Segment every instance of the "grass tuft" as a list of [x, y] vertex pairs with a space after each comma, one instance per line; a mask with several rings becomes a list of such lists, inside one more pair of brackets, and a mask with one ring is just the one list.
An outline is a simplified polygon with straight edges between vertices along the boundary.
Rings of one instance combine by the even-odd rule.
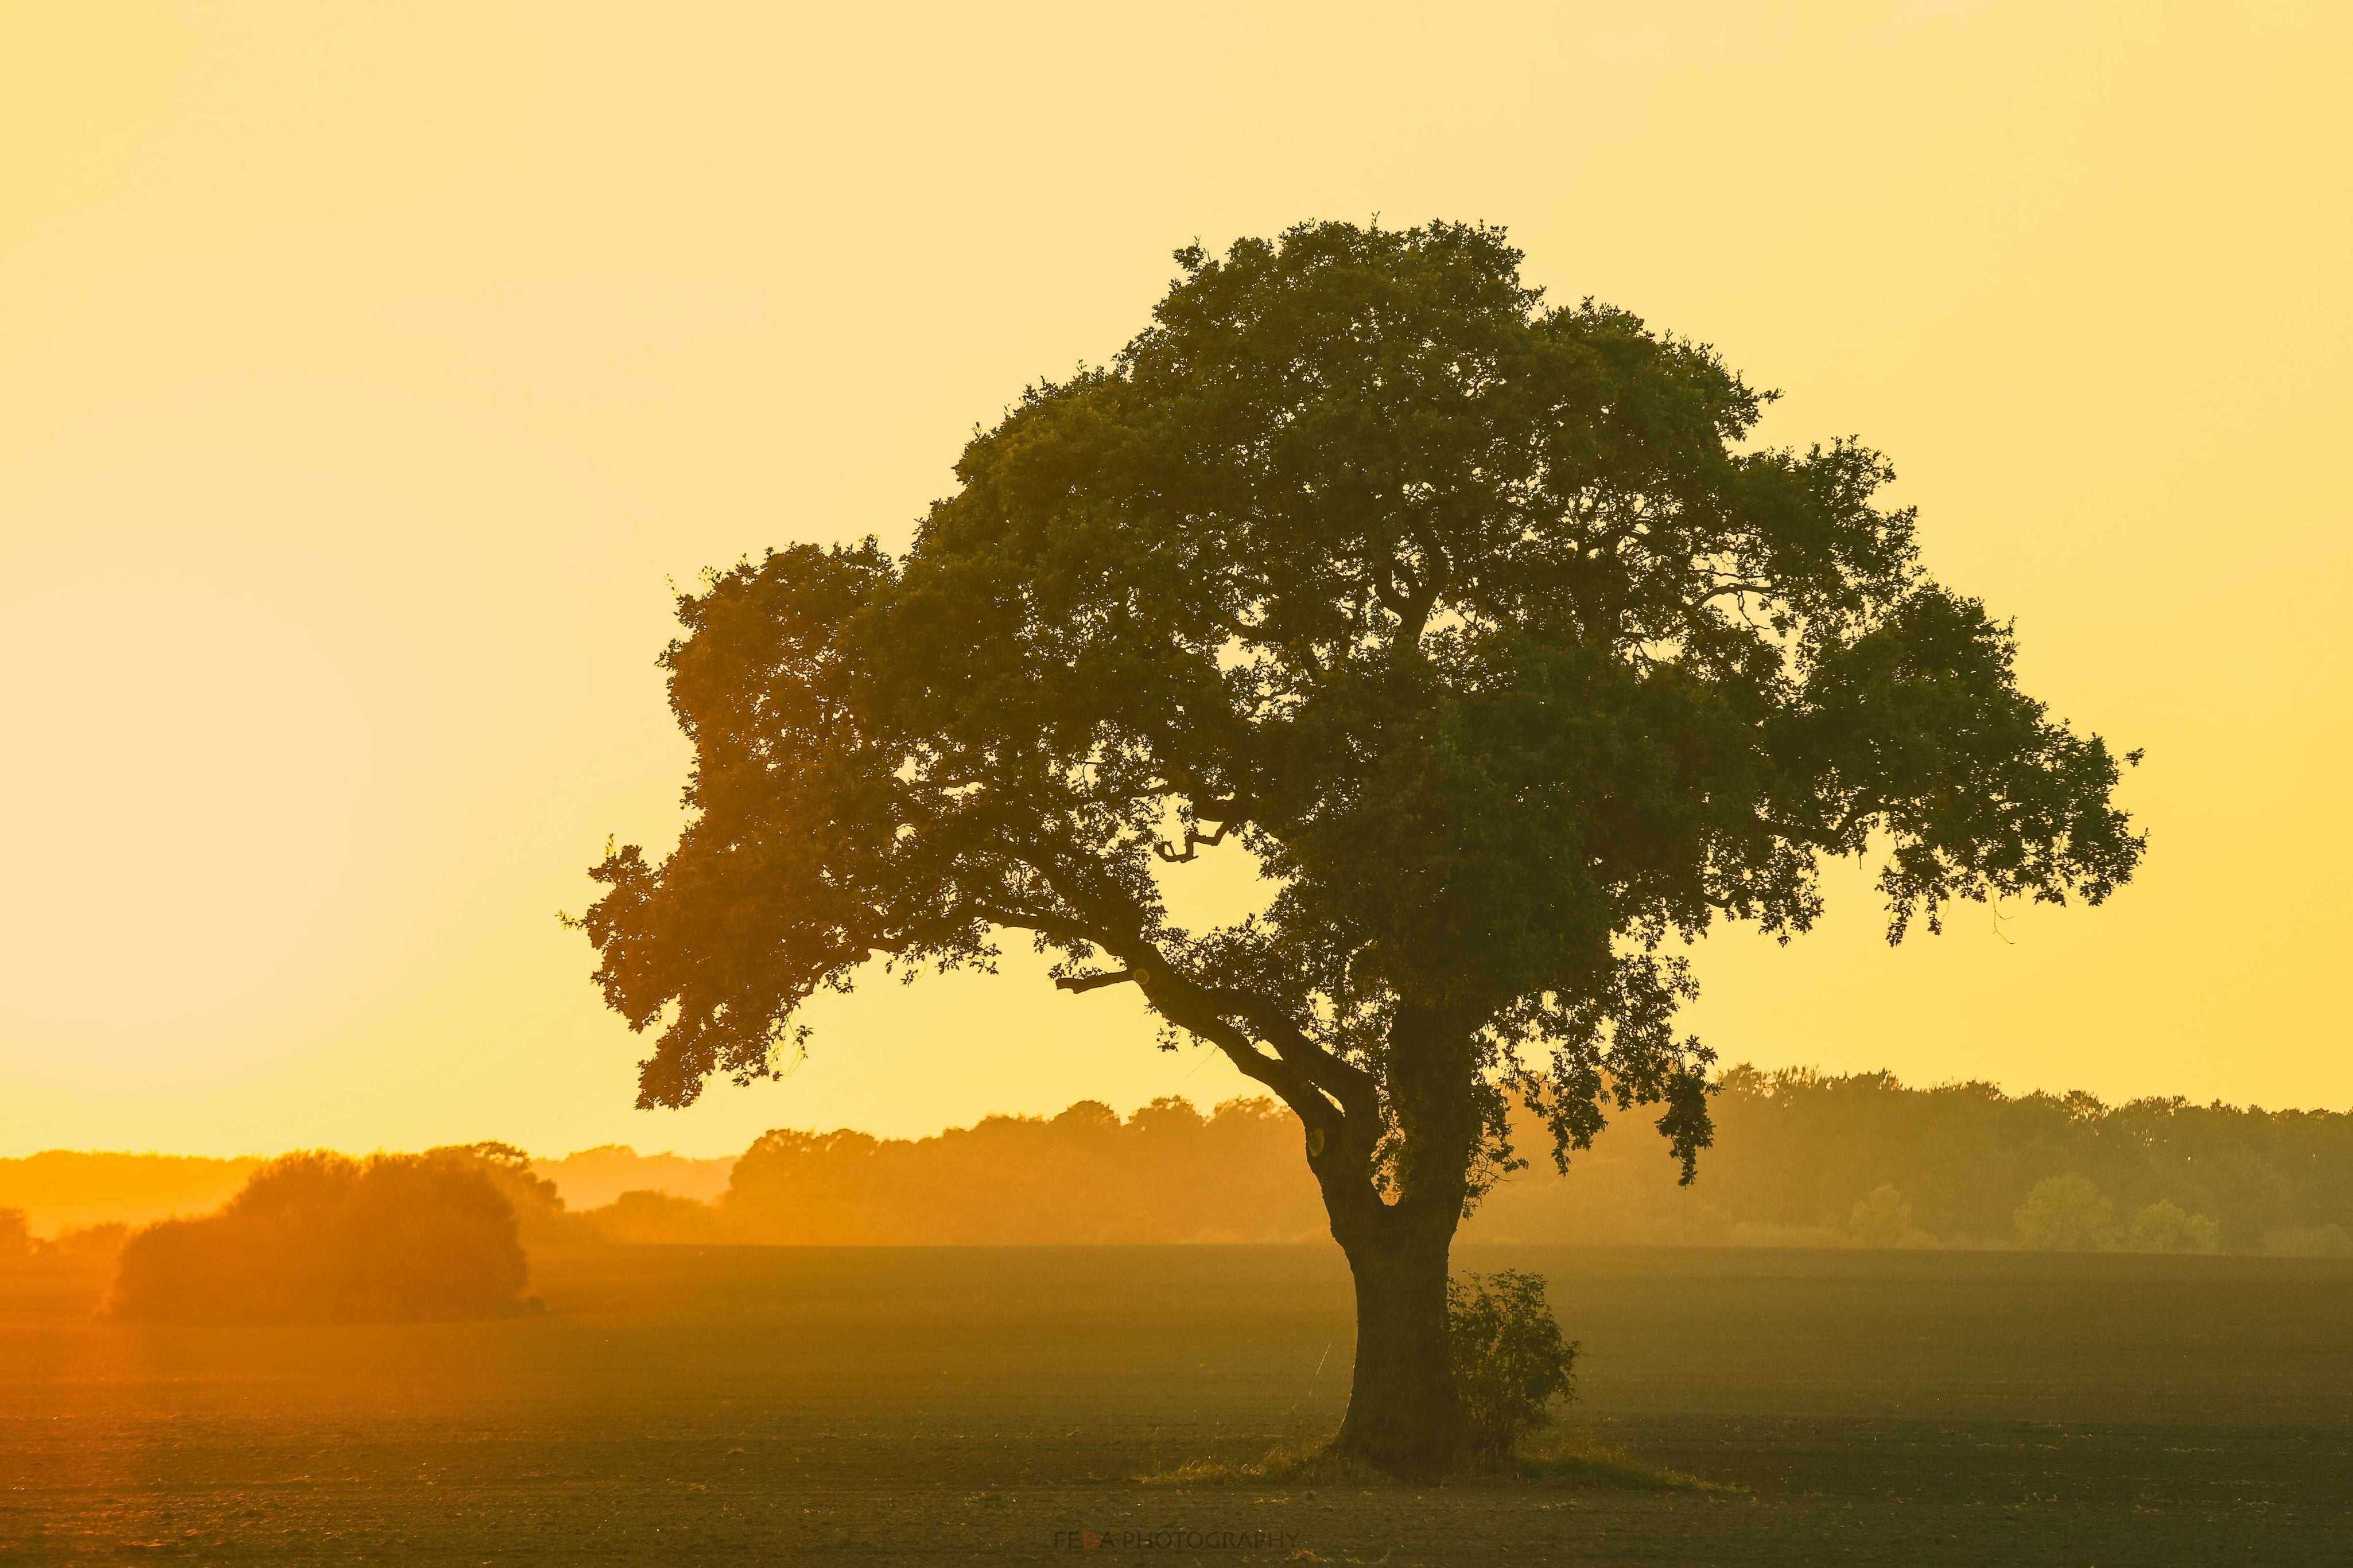
[[1326, 1444], [1277, 1447], [1256, 1463], [1228, 1464], [1203, 1460], [1188, 1461], [1171, 1470], [1136, 1478], [1142, 1484], [1160, 1486], [1210, 1486], [1272, 1483], [1303, 1486], [1369, 1487], [1394, 1485], [1394, 1478], [1359, 1458], [1332, 1451]]
[[1501, 1480], [1517, 1480], [1557, 1486], [1638, 1490], [1734, 1493], [1746, 1490], [1736, 1484], [1713, 1481], [1693, 1474], [1648, 1463], [1618, 1447], [1597, 1443], [1587, 1435], [1556, 1427], [1522, 1445], [1511, 1454], [1485, 1461], [1486, 1469], [1473, 1468], [1472, 1475]]
[[1279, 1447], [1254, 1463], [1187, 1462], [1170, 1470], [1135, 1478], [1146, 1486], [1187, 1487], [1267, 1485], [1375, 1489], [1411, 1485], [1466, 1486], [1531, 1485], [1562, 1488], [1729, 1493], [1746, 1489], [1646, 1463], [1616, 1447], [1597, 1444], [1584, 1435], [1556, 1427], [1506, 1455], [1478, 1456], [1437, 1478], [1396, 1476], [1353, 1456], [1335, 1452], [1325, 1444]]

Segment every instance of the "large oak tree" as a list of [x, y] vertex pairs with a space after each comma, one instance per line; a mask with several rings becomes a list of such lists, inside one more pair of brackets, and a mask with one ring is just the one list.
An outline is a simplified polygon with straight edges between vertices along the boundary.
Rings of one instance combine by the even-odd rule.
[[[1647, 1104], [1686, 1174], [1709, 1137], [1704, 1048], [1672, 1027], [1692, 985], [1678, 948], [1723, 918], [1787, 935], [1814, 921], [1824, 858], [1876, 855], [1894, 940], [1957, 899], [2102, 900], [2132, 873], [2142, 845], [2112, 801], [2117, 761], [2017, 689], [2010, 630], [1921, 570], [1910, 511], [1881, 507], [1885, 461], [1852, 441], [1796, 450], [1748, 445], [1764, 400], [1706, 349], [1601, 305], [1547, 306], [1498, 230], [1443, 224], [1400, 232], [1328, 223], [1177, 258], [1183, 275], [1111, 365], [1038, 387], [969, 447], [906, 553], [800, 543], [719, 574], [679, 605], [686, 633], [664, 654], [675, 710], [697, 750], [681, 841], [659, 865], [625, 847], [595, 869], [607, 889], [586, 918], [610, 1005], [659, 1042], [643, 1066], [641, 1104], [684, 1105], [716, 1074], [759, 1078], [803, 1046], [795, 1013], [820, 986], [845, 991], [880, 958], [924, 966], [984, 964], [1006, 932], [1035, 941], [1070, 991], [1133, 982], [1172, 1033], [1208, 1043], [1291, 1107], [1356, 1286], [1359, 1343], [1342, 1446], [1387, 1463], [1445, 1458], [1464, 1436], [1444, 1350], [1448, 1248], [1466, 1207], [1510, 1161], [1506, 1105], [1532, 1103], [1565, 1158], [1618, 1110]], [[1174, 923], [1158, 879], [1239, 842], [1270, 880], [1264, 913], [1214, 930]]]

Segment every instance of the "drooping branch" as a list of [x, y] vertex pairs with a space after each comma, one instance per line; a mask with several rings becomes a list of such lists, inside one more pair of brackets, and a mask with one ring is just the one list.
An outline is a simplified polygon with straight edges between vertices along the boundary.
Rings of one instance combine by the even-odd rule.
[[1229, 830], [1229, 825], [1221, 822], [1214, 833], [1205, 835], [1188, 826], [1182, 852], [1172, 850], [1166, 844], [1155, 843], [1155, 852], [1163, 862], [1173, 864], [1190, 862], [1196, 858], [1198, 847], [1215, 847], [1222, 843]]

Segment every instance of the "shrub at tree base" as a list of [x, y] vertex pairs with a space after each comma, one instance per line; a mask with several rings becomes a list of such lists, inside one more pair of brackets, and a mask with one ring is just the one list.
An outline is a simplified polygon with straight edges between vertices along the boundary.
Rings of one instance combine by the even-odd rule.
[[1502, 1455], [1549, 1419], [1549, 1406], [1556, 1398], [1572, 1398], [1573, 1364], [1578, 1345], [1565, 1341], [1546, 1300], [1543, 1277], [1508, 1268], [1490, 1275], [1455, 1275], [1448, 1283], [1449, 1360], [1476, 1449]]
[[286, 1323], [423, 1321], [501, 1317], [525, 1310], [526, 1264], [512, 1207], [478, 1154], [467, 1150], [440, 1150], [419, 1155], [377, 1155], [364, 1162], [321, 1151], [288, 1154], [263, 1166], [219, 1213], [201, 1219], [164, 1221], [137, 1232], [124, 1247], [111, 1307], [116, 1316], [144, 1321]]

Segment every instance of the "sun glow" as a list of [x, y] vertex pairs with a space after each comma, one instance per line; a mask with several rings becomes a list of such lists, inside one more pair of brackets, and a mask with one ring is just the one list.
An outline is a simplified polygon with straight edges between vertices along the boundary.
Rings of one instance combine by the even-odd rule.
[[[651, 660], [674, 629], [666, 584], [794, 540], [908, 539], [966, 437], [1035, 380], [1110, 354], [1142, 326], [1188, 240], [1210, 249], [1308, 217], [1502, 223], [1554, 301], [1592, 296], [1706, 342], [1778, 401], [1760, 437], [1799, 443], [1853, 432], [1894, 460], [1934, 574], [2019, 621], [2022, 683], [2075, 725], [2147, 753], [2124, 800], [2152, 837], [2145, 872], [2105, 910], [1961, 910], [1946, 937], [1888, 950], [1868, 876], [1835, 867], [1825, 921], [1787, 950], [1738, 931], [1707, 939], [1690, 1025], [1729, 1060], [2296, 1106], [2353, 1101], [2329, 972], [2345, 941], [2348, 540], [2337, 437], [2347, 422], [2353, 206], [2335, 200], [2352, 9], [2315, 0], [2235, 9], [1892, 0], [1420, 8], [1201, 6], [1184, 15], [712, 5], [689, 26], [643, 5], [389, 7], [317, 0], [124, 7], [1, 4], [0, 401], [0, 797], [11, 848], [0, 921], [0, 1150], [133, 1145], [218, 1153], [506, 1138], [542, 1152], [618, 1142], [722, 1154], [781, 1124], [923, 1135], [993, 1112], [1241, 1091], [1221, 1064], [1161, 1053], [1132, 994], [1060, 994], [1017, 940], [1004, 970], [822, 999], [816, 1052], [790, 1083], [716, 1089], [689, 1111], [631, 1110], [641, 1040], [601, 1007], [585, 943], [552, 918], [594, 896], [583, 872], [610, 833], [659, 852], [678, 831], [686, 753]], [[1241, 914], [1270, 891], [1231, 840], [1162, 872], [1176, 919], [1197, 925]], [[1032, 139], [1020, 107], [1101, 94], [1084, 133]]]
[[0, 1003], [13, 1025], [136, 1056], [169, 1042], [173, 1026], [235, 1006], [311, 945], [353, 858], [359, 795], [370, 765], [370, 732], [353, 694], [301, 632], [262, 606], [209, 584], [165, 578], [90, 577], [0, 605], [0, 731], [8, 735], [10, 765], [0, 776], [0, 816], [12, 825], [11, 897], [0, 905]]

